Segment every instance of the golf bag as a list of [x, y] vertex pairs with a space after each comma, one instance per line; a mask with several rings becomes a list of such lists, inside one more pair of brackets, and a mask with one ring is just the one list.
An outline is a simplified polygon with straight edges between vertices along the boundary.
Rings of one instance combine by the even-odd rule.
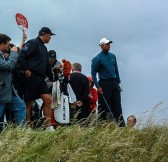
[[45, 117], [44, 119], [42, 111], [43, 109], [43, 103], [42, 99], [38, 99], [34, 101], [32, 105], [31, 112], [31, 126], [33, 129], [38, 128], [42, 126], [45, 120]]
[[[68, 90], [69, 91], [68, 81], [71, 69], [72, 68], [70, 62], [65, 60], [62, 60], [63, 64], [63, 68], [62, 69], [58, 75], [59, 88], [58, 86], [56, 89], [57, 91], [60, 90], [60, 93], [56, 95], [59, 96], [59, 104], [57, 106], [54, 110], [54, 117], [57, 122], [62, 124], [66, 124], [70, 123], [70, 110], [69, 101], [73, 100], [69, 96]], [[75, 99], [76, 101], [76, 97], [75, 95]]]

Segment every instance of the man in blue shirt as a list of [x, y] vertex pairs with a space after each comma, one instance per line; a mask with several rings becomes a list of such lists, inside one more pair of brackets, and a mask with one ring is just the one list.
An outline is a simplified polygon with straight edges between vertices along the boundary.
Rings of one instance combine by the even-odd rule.
[[8, 109], [14, 112], [14, 116], [16, 124], [23, 124], [24, 127], [26, 120], [26, 107], [23, 101], [17, 94], [14, 88], [13, 89], [12, 78], [12, 71], [16, 63], [17, 59], [19, 55], [17, 52], [17, 48], [18, 47], [14, 46], [11, 48], [10, 47], [10, 52], [8, 57], [7, 60], [4, 56], [4, 55], [9, 47], [9, 43], [11, 40], [12, 39], [8, 36], [0, 33], [0, 117], [3, 121], [3, 114], [5, 109]]
[[[122, 90], [121, 82], [120, 80], [117, 62], [116, 57], [114, 54], [109, 52], [110, 48], [110, 43], [112, 43], [112, 41], [111, 41], [106, 38], [102, 38], [100, 41], [99, 46], [101, 47], [102, 51], [96, 56], [92, 59], [91, 72], [92, 77], [96, 87], [99, 93], [98, 101], [99, 103], [99, 107], [98, 107], [100, 114], [100, 118], [104, 120], [108, 119], [107, 118], [107, 113], [109, 113], [109, 107], [113, 115], [111, 116], [114, 117], [115, 121], [117, 121], [119, 126], [125, 126], [125, 124], [122, 113], [121, 102], [121, 97], [120, 93]], [[97, 72], [99, 77], [99, 81], [97, 81], [96, 73], [97, 75]]]

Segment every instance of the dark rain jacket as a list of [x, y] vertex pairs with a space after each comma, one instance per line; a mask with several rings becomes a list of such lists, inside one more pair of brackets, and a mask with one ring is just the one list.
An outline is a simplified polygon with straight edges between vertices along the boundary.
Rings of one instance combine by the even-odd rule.
[[25, 72], [26, 70], [30, 70], [30, 71], [43, 77], [48, 76], [48, 77], [52, 82], [53, 80], [53, 76], [49, 62], [48, 52], [46, 47], [43, 42], [40, 38], [41, 37], [37, 37], [37, 38], [30, 40], [25, 44], [20, 52], [18, 60], [16, 67], [16, 69]]

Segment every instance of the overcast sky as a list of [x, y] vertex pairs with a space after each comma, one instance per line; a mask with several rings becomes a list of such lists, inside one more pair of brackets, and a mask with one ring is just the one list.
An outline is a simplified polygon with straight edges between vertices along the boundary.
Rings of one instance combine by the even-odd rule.
[[0, 18], [0, 32], [8, 35], [12, 38], [12, 42], [18, 45], [21, 39], [21, 31], [16, 24], [15, 17], [16, 13], [22, 13], [28, 20], [29, 24], [29, 28], [26, 32], [29, 39], [35, 38], [40, 28], [46, 26], [50, 28], [56, 34], [47, 46], [48, 49], [56, 50], [58, 59], [62, 60], [64, 58], [72, 62], [78, 62], [82, 64], [83, 68], [83, 73], [88, 76], [91, 70], [91, 59], [100, 52], [100, 48], [98, 45], [100, 39], [106, 37], [114, 42], [111, 47], [111, 52], [115, 54], [117, 57], [121, 80], [125, 90], [122, 93], [122, 102], [123, 112], [125, 119], [128, 115], [132, 114], [139, 116], [143, 114], [143, 112], [149, 111], [154, 108], [156, 104], [163, 102], [163, 104], [159, 105], [159, 109], [165, 109], [163, 115], [164, 117], [168, 116], [167, 110], [168, 104], [168, 62], [168, 21], [167, 17], [168, 13], [168, 0], [83, 0], [29, 0], [25, 1], [11, 0], [5, 0], [3, 5], [1, 1]]

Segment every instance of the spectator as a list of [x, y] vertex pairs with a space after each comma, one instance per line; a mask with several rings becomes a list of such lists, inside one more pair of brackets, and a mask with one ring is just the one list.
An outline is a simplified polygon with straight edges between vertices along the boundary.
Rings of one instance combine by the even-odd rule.
[[[51, 66], [54, 79], [55, 82], [56, 80], [57, 82], [58, 78], [59, 67], [62, 66], [61, 62], [57, 60], [56, 51], [54, 50], [50, 50], [48, 51], [49, 57], [49, 62]], [[55, 110], [51, 109], [51, 125], [54, 127], [56, 127], [58, 124], [55, 119], [54, 116], [54, 111]], [[49, 78], [46, 78], [46, 80], [49, 90], [50, 94], [52, 94], [52, 90], [53, 82], [50, 81]]]
[[90, 106], [89, 112], [95, 112], [97, 107], [98, 94], [96, 89], [92, 86], [94, 86], [94, 83], [92, 77], [88, 76], [89, 84], [89, 98], [90, 104], [89, 108]]
[[127, 127], [134, 127], [134, 126], [136, 123], [136, 117], [134, 115], [130, 115], [127, 119]]
[[[62, 64], [61, 62], [57, 60], [56, 53], [54, 50], [50, 50], [48, 51], [49, 57], [49, 63], [50, 63], [53, 75], [54, 81], [58, 80], [58, 77], [59, 67], [63, 65]], [[46, 78], [46, 80], [50, 93], [52, 93], [52, 82], [48, 79], [50, 78]]]
[[82, 67], [80, 63], [73, 63], [72, 66], [72, 73], [70, 75], [70, 80], [69, 82], [76, 96], [77, 102], [76, 111], [78, 112], [79, 110], [79, 114], [77, 115], [77, 119], [79, 120], [85, 118], [87, 118], [89, 114], [89, 97], [88, 99], [89, 91], [89, 83], [88, 79], [85, 75], [81, 73], [82, 69]]
[[[110, 48], [111, 41], [105, 38], [100, 39], [99, 47], [100, 46], [102, 51], [96, 56], [92, 59], [91, 72], [92, 77], [96, 87], [97, 87], [99, 94], [98, 93], [99, 110], [101, 119], [107, 120], [106, 119], [107, 113], [109, 113], [109, 111], [106, 104], [104, 100], [105, 97], [105, 99], [110, 107], [115, 119], [119, 124], [119, 126], [125, 126], [125, 124], [122, 113], [121, 102], [121, 98], [120, 93], [122, 89], [117, 63], [116, 56], [112, 53], [109, 52]], [[97, 80], [96, 74], [98, 73], [99, 77], [99, 83]], [[102, 95], [104, 95], [104, 98], [103, 97]]]
[[5, 108], [7, 108], [14, 112], [15, 122], [18, 124], [25, 124], [26, 118], [26, 110], [25, 105], [22, 99], [18, 96], [16, 92], [13, 88], [12, 81], [12, 71], [14, 67], [18, 57], [17, 48], [16, 46], [13, 46], [10, 50], [9, 56], [5, 59], [5, 58], [3, 55], [4, 51], [5, 53], [9, 47], [9, 43], [11, 40], [12, 39], [8, 36], [4, 34], [0, 34], [0, 117], [2, 118]]

